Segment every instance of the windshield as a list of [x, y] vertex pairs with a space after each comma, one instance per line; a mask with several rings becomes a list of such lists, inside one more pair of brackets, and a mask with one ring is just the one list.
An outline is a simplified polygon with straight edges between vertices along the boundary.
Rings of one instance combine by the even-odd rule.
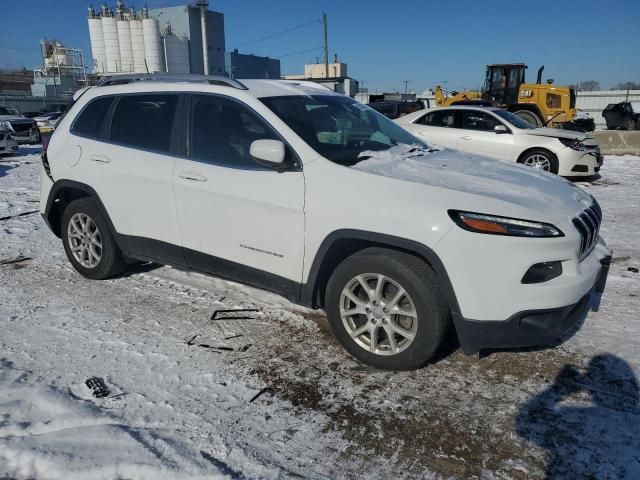
[[518, 116], [508, 111], [504, 110], [494, 110], [493, 113], [494, 113], [510, 123], [514, 126], [521, 129], [534, 129], [538, 127], [532, 124]]
[[0, 115], [19, 115], [19, 113], [15, 110], [9, 107], [0, 106]]
[[364, 152], [387, 150], [394, 146], [404, 144], [412, 146], [419, 150], [428, 149], [427, 145], [382, 115], [365, 105], [359, 103], [350, 98], [336, 95], [320, 95], [318, 96], [282, 96], [261, 98], [261, 101], [277, 115], [318, 153], [333, 162], [350, 166], [367, 157], [359, 155]]

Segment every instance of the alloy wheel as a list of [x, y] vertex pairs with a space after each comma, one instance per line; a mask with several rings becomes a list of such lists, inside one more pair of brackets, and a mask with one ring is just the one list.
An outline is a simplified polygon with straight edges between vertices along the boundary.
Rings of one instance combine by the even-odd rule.
[[67, 236], [69, 247], [75, 259], [84, 267], [90, 269], [94, 268], [99, 264], [102, 257], [102, 240], [99, 229], [94, 221], [87, 215], [83, 213], [76, 213], [71, 218], [68, 225]]
[[523, 163], [528, 166], [546, 171], [551, 171], [551, 163], [549, 159], [545, 155], [539, 154], [535, 154], [526, 158]]
[[358, 275], [350, 280], [343, 289], [340, 298], [340, 313], [343, 324], [349, 335], [358, 346], [372, 353], [379, 355], [396, 355], [407, 349], [415, 339], [418, 324], [417, 311], [414, 303], [407, 291], [396, 281], [385, 275], [372, 273]]

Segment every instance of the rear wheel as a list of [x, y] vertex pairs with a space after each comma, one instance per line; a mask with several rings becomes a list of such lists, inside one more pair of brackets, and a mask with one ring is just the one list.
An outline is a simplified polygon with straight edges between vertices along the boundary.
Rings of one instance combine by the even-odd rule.
[[70, 203], [64, 211], [61, 230], [63, 243], [67, 257], [77, 271], [87, 278], [96, 279], [105, 279], [122, 272], [126, 267], [126, 263], [111, 233], [107, 222], [96, 205], [95, 201], [89, 198], [81, 198]]
[[524, 110], [514, 112], [514, 114], [526, 121], [537, 127], [542, 127], [543, 123], [539, 116], [531, 111]]
[[518, 162], [527, 166], [550, 172], [550, 173], [558, 174], [558, 161], [556, 156], [548, 150], [540, 149], [533, 149], [526, 152], [519, 158]]
[[353, 255], [338, 266], [332, 276], [327, 287], [326, 310], [333, 333], [344, 347], [356, 358], [377, 368], [393, 370], [408, 370], [421, 367], [435, 354], [444, 337], [449, 320], [449, 311], [439, 290], [436, 276], [426, 264], [413, 256], [387, 249], [371, 248]]

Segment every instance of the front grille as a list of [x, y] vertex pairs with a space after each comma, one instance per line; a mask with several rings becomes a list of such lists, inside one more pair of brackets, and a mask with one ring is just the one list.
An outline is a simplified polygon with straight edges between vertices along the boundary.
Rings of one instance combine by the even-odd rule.
[[580, 261], [590, 254], [597, 242], [600, 227], [602, 220], [602, 211], [599, 205], [595, 199], [593, 199], [593, 204], [579, 215], [573, 219], [573, 223], [578, 231], [580, 235], [579, 255], [578, 256]]
[[17, 133], [29, 132], [30, 130], [36, 126], [35, 122], [31, 121], [32, 122], [18, 121], [12, 121], [9, 123], [11, 123], [13, 130]]

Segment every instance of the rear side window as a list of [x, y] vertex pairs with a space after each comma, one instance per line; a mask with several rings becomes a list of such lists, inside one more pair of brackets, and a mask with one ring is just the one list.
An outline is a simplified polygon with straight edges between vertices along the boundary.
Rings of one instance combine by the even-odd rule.
[[101, 97], [92, 101], [83, 109], [74, 122], [70, 131], [73, 133], [91, 138], [98, 138], [104, 120], [115, 97]]
[[432, 126], [455, 128], [455, 111], [451, 110], [439, 110], [427, 114], [424, 116], [418, 119], [415, 123]]
[[114, 111], [110, 132], [110, 141], [129, 146], [164, 152], [170, 152], [171, 134], [178, 98], [176, 94], [146, 94], [142, 95], [128, 95], [120, 97]]

